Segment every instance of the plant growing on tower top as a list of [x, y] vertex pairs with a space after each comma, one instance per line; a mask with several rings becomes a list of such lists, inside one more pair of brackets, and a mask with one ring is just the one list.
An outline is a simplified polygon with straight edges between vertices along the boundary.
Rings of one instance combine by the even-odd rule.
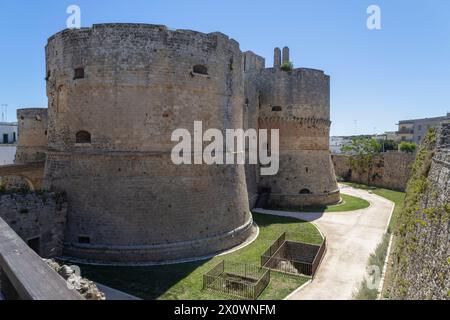
[[291, 71], [294, 69], [294, 66], [292, 62], [285, 62], [280, 66], [282, 67], [280, 67], [282, 71], [290, 72]]

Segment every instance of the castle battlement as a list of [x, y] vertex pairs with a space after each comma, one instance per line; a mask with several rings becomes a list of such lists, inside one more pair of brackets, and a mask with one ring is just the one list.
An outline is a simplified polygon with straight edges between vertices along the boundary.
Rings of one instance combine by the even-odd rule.
[[[61, 40], [78, 40], [87, 39], [98, 34], [104, 33], [113, 34], [119, 34], [124, 32], [129, 34], [132, 33], [139, 35], [146, 35], [148, 40], [158, 41], [158, 39], [167, 43], [174, 39], [182, 39], [182, 38], [194, 40], [195, 39], [204, 41], [208, 39], [213, 43], [219, 41], [228, 43], [235, 48], [239, 50], [239, 43], [225, 34], [218, 32], [204, 33], [192, 30], [184, 29], [171, 29], [164, 25], [131, 23], [107, 23], [103, 24], [95, 24], [91, 27], [76, 29], [65, 29], [55, 34], [48, 38], [48, 44], [58, 39]], [[195, 41], [191, 41], [190, 45], [195, 45]]]
[[311, 118], [300, 118], [292, 116], [292, 117], [286, 116], [288, 117], [273, 116], [271, 117], [259, 117], [259, 122], [262, 123], [292, 123], [296, 124], [300, 126], [317, 127], [328, 127], [332, 124], [330, 120]]

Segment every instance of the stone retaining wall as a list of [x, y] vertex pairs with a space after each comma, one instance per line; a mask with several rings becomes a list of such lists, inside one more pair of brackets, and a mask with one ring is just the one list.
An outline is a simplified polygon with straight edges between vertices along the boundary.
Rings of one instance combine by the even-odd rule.
[[63, 197], [53, 193], [33, 193], [19, 194], [0, 194], [0, 217], [30, 246], [42, 257], [52, 257], [62, 255], [62, 247], [66, 222], [67, 205]]
[[445, 124], [439, 131], [437, 138], [437, 149], [433, 146], [436, 139], [432, 136], [427, 138], [425, 142], [426, 146], [420, 151], [414, 167], [412, 178], [408, 185], [407, 195], [404, 208], [398, 220], [398, 228], [394, 240], [394, 249], [390, 259], [390, 267], [393, 271], [388, 287], [388, 293], [391, 299], [421, 300], [426, 299], [441, 300], [450, 299], [450, 198], [450, 153], [447, 142], [450, 136], [450, 124]]
[[[370, 184], [379, 187], [401, 191], [405, 191], [408, 180], [410, 176], [411, 166], [414, 161], [415, 155], [401, 152], [387, 152], [375, 157], [372, 166], [372, 170], [370, 174], [371, 181]], [[348, 155], [332, 155], [332, 159], [337, 177], [343, 180], [353, 182], [367, 184], [368, 179], [368, 175], [367, 171], [360, 172], [351, 168]]]

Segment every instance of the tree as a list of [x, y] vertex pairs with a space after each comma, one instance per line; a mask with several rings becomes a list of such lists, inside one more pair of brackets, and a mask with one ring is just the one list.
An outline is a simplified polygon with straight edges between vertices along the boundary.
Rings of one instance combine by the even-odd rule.
[[382, 141], [378, 141], [382, 144], [383, 148], [382, 148], [384, 152], [387, 151], [397, 151], [399, 147], [399, 144], [393, 140], [380, 140]]
[[349, 164], [351, 168], [358, 171], [361, 175], [365, 173], [367, 174], [367, 184], [370, 185], [372, 179], [373, 169], [373, 165], [374, 157], [381, 152], [382, 147], [381, 144], [374, 139], [370, 138], [354, 138], [350, 145], [342, 147], [342, 150], [352, 155], [349, 158]]
[[414, 143], [412, 142], [408, 142], [404, 141], [400, 143], [399, 148], [401, 152], [410, 153], [414, 153], [416, 151], [417, 147], [418, 146]]

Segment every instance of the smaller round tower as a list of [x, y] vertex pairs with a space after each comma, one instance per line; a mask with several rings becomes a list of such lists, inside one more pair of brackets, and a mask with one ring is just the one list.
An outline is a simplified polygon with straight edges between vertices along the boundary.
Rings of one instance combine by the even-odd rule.
[[[329, 150], [330, 116], [330, 77], [320, 70], [299, 68], [288, 71], [282, 70], [279, 66], [279, 50], [275, 50], [275, 67], [264, 69], [258, 74], [259, 98], [259, 129], [278, 129], [280, 138], [279, 148], [280, 156], [279, 162], [280, 166], [279, 171], [275, 176], [260, 176], [260, 189], [270, 190], [270, 205], [284, 207], [295, 207], [311, 205], [325, 205], [340, 202], [340, 195]], [[290, 62], [289, 49], [285, 46], [282, 59], [283, 63]]]
[[17, 110], [18, 126], [18, 142], [15, 160], [15, 164], [21, 164], [35, 162], [43, 162], [45, 159], [47, 148], [47, 108], [31, 108], [29, 109], [21, 109]]

